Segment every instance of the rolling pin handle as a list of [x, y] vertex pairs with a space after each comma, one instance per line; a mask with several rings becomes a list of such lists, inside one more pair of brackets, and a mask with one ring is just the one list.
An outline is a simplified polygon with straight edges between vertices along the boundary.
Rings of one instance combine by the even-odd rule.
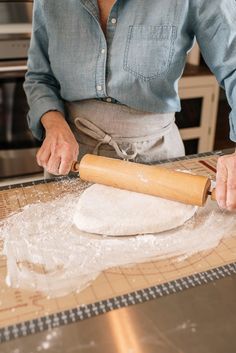
[[210, 196], [212, 201], [216, 201], [216, 189], [215, 188], [210, 191], [210, 189], [207, 194]]
[[214, 188], [211, 192], [211, 200], [216, 201], [216, 189]]
[[78, 161], [74, 161], [72, 164], [71, 168], [71, 172], [73, 172], [78, 173], [79, 171], [79, 162]]

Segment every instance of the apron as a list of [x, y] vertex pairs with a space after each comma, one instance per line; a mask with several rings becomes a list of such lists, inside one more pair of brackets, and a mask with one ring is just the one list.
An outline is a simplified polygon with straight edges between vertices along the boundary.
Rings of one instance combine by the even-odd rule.
[[[175, 113], [169, 113], [161, 114], [157, 113], [143, 112], [118, 103], [110, 103], [100, 100], [93, 99], [74, 102], [66, 102], [67, 115], [66, 119], [79, 144], [79, 160], [87, 153], [100, 155], [112, 158], [118, 158], [146, 164], [153, 163], [167, 159], [181, 157], [185, 155], [184, 146], [178, 129], [175, 123]], [[50, 177], [50, 173], [45, 173], [45, 177]]]
[[185, 152], [182, 140], [175, 122], [175, 117], [174, 113], [160, 114], [139, 111], [123, 105], [115, 103], [109, 103], [99, 100], [93, 99], [69, 103], [66, 103], [68, 113], [67, 120], [80, 146], [80, 151], [79, 160], [86, 153], [96, 154], [113, 158], [119, 158], [134, 161], [140, 163], [154, 163], [161, 160], [184, 156]]

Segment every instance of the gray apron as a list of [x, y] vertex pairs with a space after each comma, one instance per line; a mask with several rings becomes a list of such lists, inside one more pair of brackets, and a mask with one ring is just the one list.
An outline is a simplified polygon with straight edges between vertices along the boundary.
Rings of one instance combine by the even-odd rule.
[[68, 122], [80, 146], [80, 158], [86, 153], [91, 153], [116, 158], [120, 158], [142, 163], [153, 163], [160, 160], [182, 156], [185, 154], [183, 143], [178, 130], [175, 124], [175, 118], [174, 113], [162, 114], [144, 112], [135, 110], [124, 105], [105, 102], [93, 99], [70, 103], [66, 103], [68, 111]]
[[[72, 102], [66, 102], [67, 114], [67, 121], [79, 144], [79, 160], [87, 153], [100, 155], [113, 158], [118, 158], [133, 161], [140, 163], [154, 163], [158, 161], [171, 158], [185, 156], [184, 146], [177, 127], [175, 123], [175, 117], [174, 113], [159, 114], [139, 111], [117, 103], [110, 103], [95, 99]], [[50, 176], [47, 172], [46, 177]]]

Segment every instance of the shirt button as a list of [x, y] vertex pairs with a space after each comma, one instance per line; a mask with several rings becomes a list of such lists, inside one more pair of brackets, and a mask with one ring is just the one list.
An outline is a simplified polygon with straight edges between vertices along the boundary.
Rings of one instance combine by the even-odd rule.
[[109, 97], [105, 100], [109, 103], [113, 102], [111, 101], [113, 100]]
[[102, 90], [102, 86], [101, 85], [97, 85], [97, 90], [100, 91]]
[[104, 47], [101, 51], [102, 55], [103, 53], [104, 55], [105, 51]]
[[112, 24], [116, 24], [117, 23], [117, 19], [116, 18], [112, 18], [111, 21]]

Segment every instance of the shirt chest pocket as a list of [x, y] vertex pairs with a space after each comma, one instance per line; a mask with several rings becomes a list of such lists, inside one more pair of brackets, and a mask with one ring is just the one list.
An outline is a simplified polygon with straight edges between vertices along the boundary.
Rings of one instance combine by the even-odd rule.
[[125, 70], [138, 77], [146, 81], [165, 74], [168, 70], [172, 59], [174, 48], [174, 42], [177, 30], [175, 26], [168, 25], [152, 26], [135, 25], [129, 27], [123, 66]]

